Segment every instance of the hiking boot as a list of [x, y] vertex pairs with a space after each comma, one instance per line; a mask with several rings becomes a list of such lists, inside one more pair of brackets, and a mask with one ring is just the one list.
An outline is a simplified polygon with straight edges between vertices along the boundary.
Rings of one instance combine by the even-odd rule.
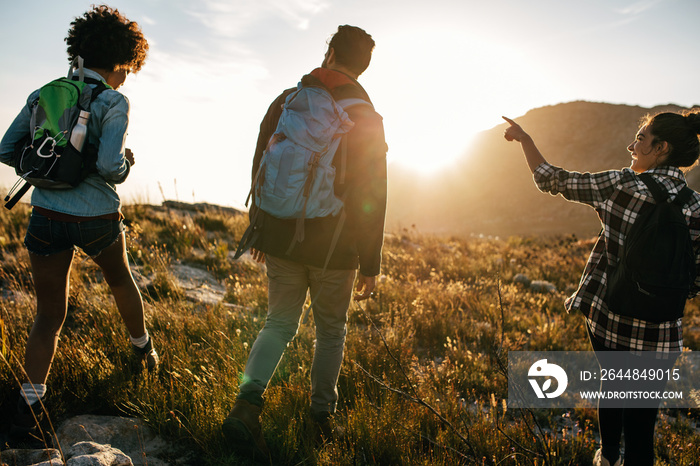
[[148, 342], [142, 349], [132, 343], [132, 348], [133, 352], [136, 357], [136, 372], [140, 373], [143, 369], [144, 364], [148, 372], [154, 372], [159, 364], [159, 358], [157, 353], [152, 344], [152, 338], [149, 338]]
[[262, 433], [262, 427], [260, 419], [262, 408], [242, 399], [237, 399], [232, 410], [226, 419], [223, 421], [222, 428], [223, 433], [227, 440], [233, 443], [241, 450], [246, 450], [260, 460], [269, 461], [270, 455]]
[[329, 412], [312, 412], [311, 416], [312, 416], [314, 423], [315, 435], [314, 437], [317, 444], [322, 444], [338, 440], [343, 440], [346, 432], [345, 428], [336, 424], [333, 414]]
[[31, 435], [37, 435], [39, 432], [39, 425], [42, 420], [44, 415], [41, 403], [38, 401], [32, 404], [31, 406], [27, 404], [23, 396], [19, 396], [15, 412], [13, 414], [9, 432], [9, 436], [25, 437]]
[[593, 466], [621, 466], [621, 459], [619, 456], [614, 465], [602, 455], [602, 449], [598, 449], [595, 453], [593, 462]]

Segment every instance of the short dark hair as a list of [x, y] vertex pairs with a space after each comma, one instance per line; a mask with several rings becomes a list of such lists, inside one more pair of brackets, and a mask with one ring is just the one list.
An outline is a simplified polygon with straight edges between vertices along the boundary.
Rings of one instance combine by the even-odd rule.
[[120, 14], [118, 10], [105, 5], [100, 5], [74, 19], [65, 39], [68, 46], [67, 51], [71, 62], [78, 56], [83, 57], [85, 67], [104, 69], [109, 71], [126, 70], [130, 72], [138, 72], [144, 64], [149, 47], [139, 25]]
[[351, 71], [360, 75], [366, 70], [370, 62], [375, 43], [371, 36], [362, 29], [354, 26], [344, 25], [338, 27], [337, 32], [330, 38], [328, 43], [329, 47], [334, 49], [336, 62], [346, 67]]
[[668, 112], [645, 116], [642, 121], [642, 126], [646, 125], [654, 138], [653, 143], [668, 142], [670, 151], [665, 165], [680, 167], [692, 167], [697, 162], [700, 155], [700, 142], [697, 137], [700, 132], [700, 109], [692, 109], [680, 113]]

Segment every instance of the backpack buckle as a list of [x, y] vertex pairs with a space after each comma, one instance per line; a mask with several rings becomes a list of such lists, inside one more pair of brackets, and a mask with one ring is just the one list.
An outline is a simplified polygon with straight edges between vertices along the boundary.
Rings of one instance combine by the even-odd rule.
[[[51, 137], [47, 137], [42, 143], [37, 150], [37, 154], [39, 157], [46, 158], [50, 158], [53, 156], [55, 147], [56, 145], [56, 141], [55, 139]], [[42, 150], [44, 147], [50, 140], [50, 144], [51, 142], [50, 152], [46, 154], [42, 153]]]

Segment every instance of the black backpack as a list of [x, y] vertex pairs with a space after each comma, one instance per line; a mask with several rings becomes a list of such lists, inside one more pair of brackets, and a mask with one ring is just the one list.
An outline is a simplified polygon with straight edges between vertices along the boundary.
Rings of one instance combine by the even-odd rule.
[[[108, 87], [103, 81], [83, 77], [82, 62], [78, 60], [79, 66], [78, 74], [74, 75], [72, 64], [68, 77], [57, 79], [43, 86], [36, 101], [31, 106], [32, 113], [28, 135], [16, 144], [14, 154], [13, 165], [20, 180], [5, 198], [6, 208], [11, 209], [27, 191], [31, 185], [47, 189], [69, 189], [76, 186], [89, 174], [96, 171], [97, 148], [86, 141], [83, 147], [74, 147], [70, 141], [79, 120], [79, 115], [89, 115], [90, 105]], [[17, 192], [13, 193], [22, 181], [26, 182]], [[86, 124], [81, 129], [87, 131]], [[93, 88], [90, 84], [97, 86]]]
[[694, 191], [685, 186], [671, 202], [669, 196], [649, 174], [643, 174], [638, 177], [649, 187], [656, 203], [642, 210], [630, 229], [621, 252], [619, 263], [616, 267], [608, 266], [607, 274], [608, 278], [606, 300], [609, 309], [614, 313], [656, 323], [675, 320], [682, 316], [691, 285], [695, 282], [696, 270], [695, 256], [688, 226], [682, 208], [691, 198]]

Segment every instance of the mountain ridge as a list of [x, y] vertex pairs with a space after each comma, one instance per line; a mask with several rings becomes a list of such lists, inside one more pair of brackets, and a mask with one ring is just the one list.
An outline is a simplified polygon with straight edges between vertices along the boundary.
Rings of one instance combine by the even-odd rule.
[[[508, 143], [503, 138], [506, 122], [478, 134], [462, 157], [429, 180], [394, 163], [389, 166], [389, 198], [387, 220], [387, 231], [413, 226], [421, 232], [459, 235], [479, 234], [500, 236], [554, 234], [573, 234], [584, 237], [596, 235], [600, 227], [595, 211], [587, 206], [568, 202], [561, 197], [543, 194], [537, 190], [518, 143]], [[672, 104], [649, 107], [582, 101], [574, 101], [533, 109], [515, 119], [533, 138], [546, 159], [551, 163], [569, 170], [593, 172], [630, 166], [631, 159], [626, 147], [633, 140], [643, 116], [664, 111], [681, 111], [687, 108]], [[700, 171], [693, 170], [687, 176], [690, 188], [700, 190]]]

